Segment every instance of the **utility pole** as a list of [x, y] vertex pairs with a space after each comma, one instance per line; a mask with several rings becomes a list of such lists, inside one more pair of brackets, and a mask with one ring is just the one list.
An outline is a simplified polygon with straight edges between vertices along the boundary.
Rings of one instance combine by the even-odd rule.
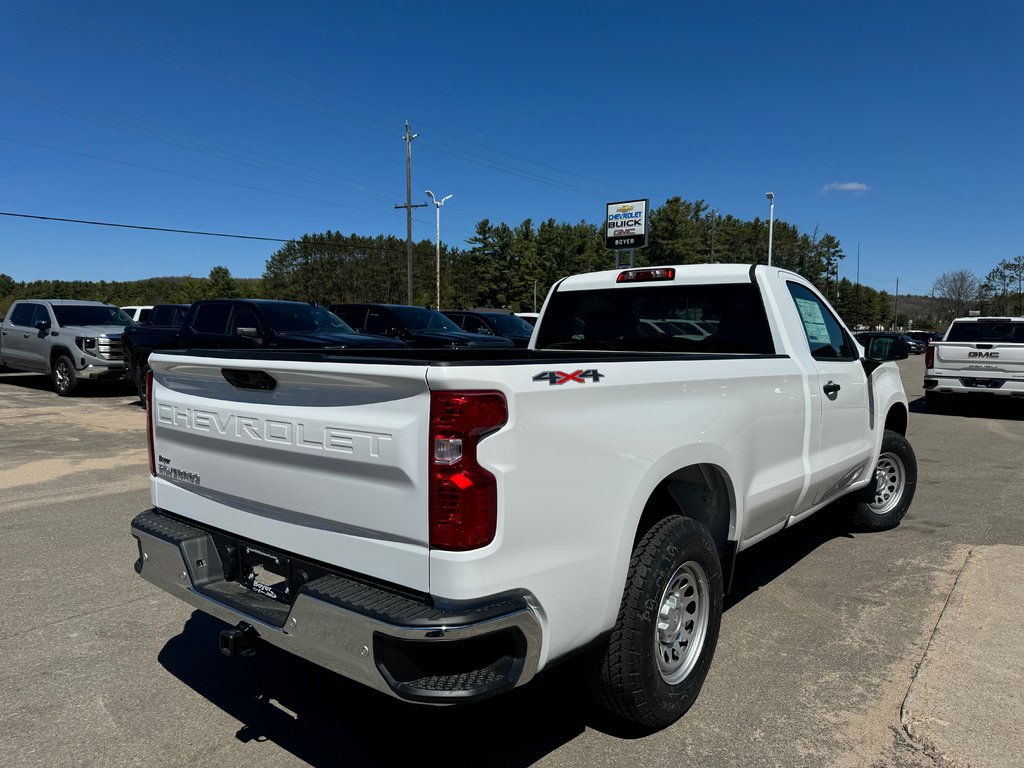
[[768, 244], [768, 255], [767, 259], [768, 267], [772, 265], [773, 226], [774, 212], [774, 194], [771, 192], [767, 192], [766, 197], [770, 203], [769, 241]]
[[407, 305], [413, 305], [413, 254], [412, 231], [412, 208], [427, 207], [427, 203], [413, 205], [411, 195], [411, 141], [419, 136], [411, 133], [409, 121], [406, 119], [404, 139], [406, 146], [406, 179], [407, 195], [405, 204], [396, 204], [394, 208], [405, 208], [407, 213]]
[[450, 194], [438, 200], [430, 190], [424, 191], [431, 199], [436, 208], [436, 305], [435, 309], [439, 312], [441, 307], [440, 300], [440, 210], [444, 203], [454, 195]]
[[711, 228], [710, 258], [710, 262], [714, 263], [715, 259], [714, 257], [715, 235], [717, 213], [716, 209], [712, 209]]
[[898, 323], [898, 311], [899, 289], [899, 279], [897, 276], [896, 281], [896, 286], [894, 306], [894, 313], [893, 330], [896, 331]]
[[857, 267], [856, 288], [855, 299], [856, 303], [855, 326], [859, 324], [861, 315], [860, 290], [859, 276], [860, 262], [860, 244], [858, 241], [857, 246]]

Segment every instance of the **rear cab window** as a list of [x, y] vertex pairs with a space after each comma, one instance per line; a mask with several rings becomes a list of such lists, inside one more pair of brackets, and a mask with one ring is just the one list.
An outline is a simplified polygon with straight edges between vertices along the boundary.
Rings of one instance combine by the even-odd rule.
[[556, 291], [549, 300], [536, 342], [537, 349], [597, 349], [717, 354], [722, 353], [769, 355], [776, 352], [760, 291], [754, 283], [655, 285], [608, 289]]
[[946, 341], [955, 342], [1020, 343], [1024, 343], [1024, 322], [1017, 322], [999, 319], [995, 320], [955, 322], [950, 326]]

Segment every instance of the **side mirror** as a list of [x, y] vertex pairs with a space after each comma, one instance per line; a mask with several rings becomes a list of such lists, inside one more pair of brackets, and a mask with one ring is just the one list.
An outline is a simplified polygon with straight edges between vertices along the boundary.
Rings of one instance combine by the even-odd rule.
[[910, 354], [905, 340], [898, 334], [887, 334], [870, 337], [865, 351], [864, 366], [868, 375], [882, 363], [907, 359]]
[[260, 337], [259, 329], [254, 327], [238, 327], [236, 330], [236, 334], [242, 337], [254, 339], [259, 339]]
[[48, 331], [51, 327], [51, 321], [47, 320], [42, 320], [36, 322], [35, 326], [39, 332], [43, 332]]

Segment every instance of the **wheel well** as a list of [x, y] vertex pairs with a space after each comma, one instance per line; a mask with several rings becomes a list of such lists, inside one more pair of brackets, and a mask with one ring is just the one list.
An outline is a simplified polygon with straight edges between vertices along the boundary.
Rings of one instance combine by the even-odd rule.
[[887, 430], [892, 430], [906, 437], [908, 422], [908, 417], [907, 410], [901, 405], [894, 405], [887, 414], [884, 428]]
[[648, 499], [640, 520], [634, 541], [634, 547], [652, 526], [660, 520], [673, 515], [679, 515], [696, 520], [707, 528], [715, 542], [723, 567], [731, 551], [728, 539], [731, 521], [732, 506], [729, 485], [721, 470], [709, 463], [680, 468], [662, 481]]
[[74, 365], [74, 358], [71, 352], [67, 349], [63, 347], [55, 347], [51, 349], [50, 356], [50, 367], [52, 371], [58, 357], [65, 356], [72, 360], [72, 365]]

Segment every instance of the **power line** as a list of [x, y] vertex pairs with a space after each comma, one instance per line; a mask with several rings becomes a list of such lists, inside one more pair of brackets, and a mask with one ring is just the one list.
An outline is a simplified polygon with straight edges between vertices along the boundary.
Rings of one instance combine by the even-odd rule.
[[333, 243], [315, 239], [293, 238], [283, 238], [232, 233], [224, 233], [166, 227], [120, 223], [64, 217], [49, 216], [34, 214], [0, 211], [0, 216], [25, 219], [67, 223], [156, 232], [182, 234], [245, 240], [284, 243], [293, 243], [298, 246], [307, 245], [320, 248], [331, 248], [363, 252], [373, 252], [398, 256], [404, 255], [404, 251], [376, 246], [365, 246], [347, 243]]
[[19, 218], [71, 223], [138, 230], [185, 234], [238, 239], [286, 243], [295, 241], [290, 239], [228, 233], [219, 233], [203, 231], [109, 222], [61, 217], [57, 217], [20, 213], [0, 211], [0, 215]]

